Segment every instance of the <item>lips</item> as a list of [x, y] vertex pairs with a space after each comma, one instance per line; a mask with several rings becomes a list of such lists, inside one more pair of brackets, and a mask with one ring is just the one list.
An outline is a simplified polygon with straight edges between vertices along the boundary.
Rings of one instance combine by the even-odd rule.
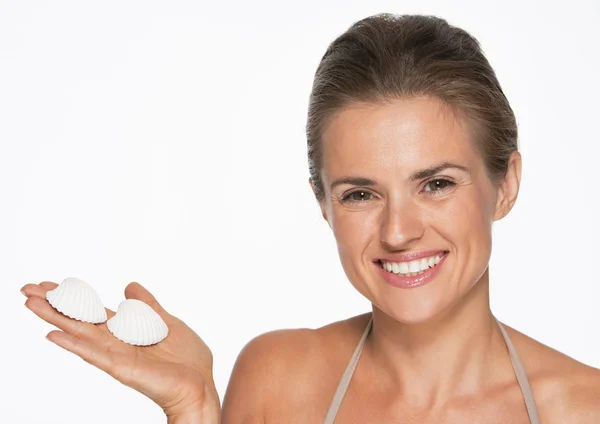
[[[380, 266], [381, 262], [377, 261], [375, 265], [380, 275], [386, 283], [395, 287], [404, 289], [413, 288], [425, 285], [433, 280], [439, 272], [449, 255], [445, 253], [439, 263], [435, 266], [426, 270], [421, 274], [409, 277], [395, 274], [387, 271]], [[442, 251], [429, 251], [435, 253], [444, 252]]]

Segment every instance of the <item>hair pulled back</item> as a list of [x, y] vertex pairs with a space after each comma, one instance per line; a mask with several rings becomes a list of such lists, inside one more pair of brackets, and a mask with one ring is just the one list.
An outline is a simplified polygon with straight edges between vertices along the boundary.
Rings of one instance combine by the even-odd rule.
[[317, 68], [310, 97], [306, 130], [308, 147], [309, 172], [318, 200], [323, 200], [324, 189], [321, 177], [323, 132], [335, 113], [341, 109], [357, 102], [381, 103], [397, 99], [425, 96], [436, 98], [467, 116], [476, 149], [481, 155], [492, 183], [498, 183], [506, 175], [510, 154], [518, 149], [517, 125], [514, 114], [491, 66], [482, 51], [478, 41], [464, 30], [451, 25], [445, 20], [436, 16], [378, 14], [358, 21], [330, 44]]

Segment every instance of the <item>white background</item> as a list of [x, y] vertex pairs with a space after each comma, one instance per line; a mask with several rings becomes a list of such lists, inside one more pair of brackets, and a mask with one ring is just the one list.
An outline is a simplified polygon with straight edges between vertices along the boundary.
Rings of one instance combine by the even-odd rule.
[[138, 281], [147, 286], [169, 310], [183, 319], [205, 339], [214, 352], [216, 384], [222, 398], [237, 353], [252, 337], [272, 329], [319, 326], [370, 310], [370, 304], [351, 287], [339, 263], [335, 242], [309, 189], [304, 127], [313, 74], [328, 44], [358, 19], [380, 12], [436, 14], [472, 33], [480, 41], [517, 115], [524, 166], [520, 197], [510, 216], [495, 224], [491, 272], [492, 310], [501, 321], [587, 364], [600, 367], [598, 247], [600, 206], [598, 180], [600, 71], [599, 50], [600, 3], [596, 0], [562, 2], [402, 1], [205, 2], [193, 1], [5, 1], [0, 1], [0, 217], [2, 361], [1, 422], [44, 423], [166, 422], [160, 410], [152, 402], [43, 338], [52, 328], [25, 308], [19, 288], [26, 283], [77, 276], [93, 284], [108, 307], [117, 308], [127, 282]]

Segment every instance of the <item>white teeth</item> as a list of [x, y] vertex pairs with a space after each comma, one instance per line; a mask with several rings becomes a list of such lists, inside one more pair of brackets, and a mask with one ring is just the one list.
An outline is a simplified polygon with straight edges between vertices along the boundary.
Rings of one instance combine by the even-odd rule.
[[439, 263], [444, 255], [445, 254], [434, 256], [427, 258], [423, 258], [416, 260], [408, 262], [383, 262], [382, 266], [386, 271], [407, 276], [412, 276], [420, 273], [428, 269], [433, 267]]
[[411, 273], [413, 273], [421, 271], [420, 262], [421, 261], [417, 260], [415, 261], [411, 261], [409, 264], [409, 269]]

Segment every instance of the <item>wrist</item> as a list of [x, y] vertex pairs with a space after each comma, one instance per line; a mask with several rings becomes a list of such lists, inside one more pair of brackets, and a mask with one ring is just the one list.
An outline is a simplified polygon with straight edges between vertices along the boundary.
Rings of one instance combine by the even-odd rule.
[[167, 418], [167, 424], [220, 424], [221, 410], [219, 398], [216, 389], [205, 388], [202, 400], [182, 409], [178, 409], [177, 411], [165, 411]]
[[220, 424], [220, 407], [216, 406], [209, 407], [204, 405], [203, 407], [192, 410], [184, 411], [176, 415], [167, 416], [167, 424]]

